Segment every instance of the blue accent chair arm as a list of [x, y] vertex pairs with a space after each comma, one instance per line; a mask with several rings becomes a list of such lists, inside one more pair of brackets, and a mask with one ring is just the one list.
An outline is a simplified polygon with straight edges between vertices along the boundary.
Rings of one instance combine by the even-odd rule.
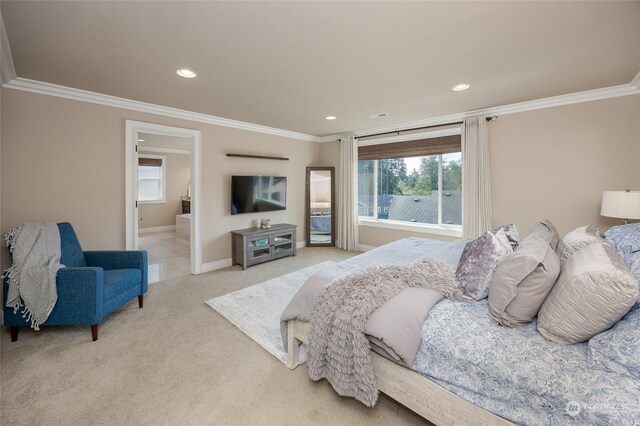
[[[58, 298], [55, 306], [45, 324], [64, 324], [91, 325], [99, 323], [103, 316], [103, 300], [104, 292], [103, 288], [104, 278], [104, 272], [102, 268], [92, 267], [69, 267], [59, 269], [56, 279], [56, 285]], [[22, 317], [22, 308], [16, 314], [11, 307], [4, 306], [4, 326], [28, 326], [28, 322]], [[8, 286], [8, 278], [4, 278], [3, 283], [3, 300], [7, 300]]]
[[146, 250], [128, 251], [121, 251], [111, 250], [109, 251], [84, 251], [85, 259], [88, 266], [102, 267], [105, 270], [133, 268], [131, 269], [140, 269], [142, 273], [141, 294], [146, 294], [148, 287], [148, 256]]
[[81, 324], [90, 325], [98, 323], [102, 320], [103, 315], [102, 311], [104, 291], [104, 272], [102, 268], [96, 267], [69, 267], [59, 269], [56, 280], [58, 300], [46, 323], [53, 324]]

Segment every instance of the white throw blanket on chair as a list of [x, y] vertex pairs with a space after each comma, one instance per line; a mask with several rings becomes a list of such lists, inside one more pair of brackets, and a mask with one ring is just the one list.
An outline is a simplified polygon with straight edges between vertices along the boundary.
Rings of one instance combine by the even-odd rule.
[[14, 308], [14, 312], [18, 311], [20, 307], [24, 305], [23, 318], [36, 330], [47, 320], [57, 301], [56, 275], [58, 270], [63, 266], [60, 264], [61, 252], [60, 235], [58, 227], [55, 223], [23, 224], [13, 229], [5, 235], [6, 242], [12, 254], [13, 264], [3, 275], [9, 277], [9, 286], [6, 306]]

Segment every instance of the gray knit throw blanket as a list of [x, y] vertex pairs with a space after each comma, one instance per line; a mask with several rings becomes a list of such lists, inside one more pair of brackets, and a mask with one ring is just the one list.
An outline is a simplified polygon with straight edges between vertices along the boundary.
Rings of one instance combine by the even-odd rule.
[[311, 329], [308, 360], [309, 376], [314, 380], [327, 379], [339, 395], [353, 397], [367, 406], [373, 406], [377, 402], [378, 392], [371, 359], [369, 342], [365, 335], [366, 324], [372, 312], [407, 287], [420, 287], [434, 290], [439, 292], [449, 299], [468, 302], [472, 301], [459, 290], [455, 277], [455, 270], [449, 265], [434, 258], [426, 258], [416, 263], [407, 265], [374, 266], [337, 280], [323, 289], [316, 299], [310, 319]]
[[55, 223], [23, 224], [13, 229], [5, 235], [5, 239], [13, 258], [13, 265], [5, 271], [3, 277], [9, 277], [9, 287], [6, 306], [14, 308], [14, 314], [23, 306], [22, 315], [26, 322], [30, 322], [31, 327], [36, 330], [47, 320], [57, 301], [56, 275], [60, 267], [61, 249], [59, 229]]

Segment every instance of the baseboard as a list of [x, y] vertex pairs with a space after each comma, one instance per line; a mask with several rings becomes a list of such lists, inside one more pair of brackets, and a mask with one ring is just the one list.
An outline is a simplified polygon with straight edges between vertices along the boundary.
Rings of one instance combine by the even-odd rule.
[[221, 269], [232, 266], [232, 259], [230, 258], [226, 258], [228, 259], [224, 259], [212, 262], [202, 264], [201, 272], [203, 273], [210, 272], [216, 270]]
[[[232, 258], [228, 258], [212, 262], [202, 264], [201, 272], [204, 273], [209, 272], [228, 267], [232, 266]], [[296, 242], [296, 248], [299, 249], [303, 248], [307, 245], [305, 240]]]
[[146, 228], [139, 228], [138, 230], [138, 234], [143, 234], [155, 232], [170, 231], [175, 231], [176, 229], [176, 225], [171, 225], [167, 226], [154, 227]]
[[359, 244], [358, 249], [359, 251], [364, 252], [369, 251], [376, 248], [376, 246], [367, 245], [361, 244]]

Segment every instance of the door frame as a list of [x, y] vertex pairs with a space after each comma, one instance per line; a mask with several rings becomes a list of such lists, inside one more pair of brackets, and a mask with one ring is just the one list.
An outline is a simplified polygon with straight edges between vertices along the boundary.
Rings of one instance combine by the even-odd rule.
[[[306, 177], [305, 200], [305, 220], [306, 230], [305, 228], [306, 247], [328, 247], [335, 246], [336, 238], [336, 227], [335, 206], [336, 202], [335, 195], [335, 167], [320, 167], [310, 166], [306, 168]], [[321, 243], [311, 244], [311, 238], [310, 219], [311, 215], [310, 206], [310, 175], [312, 171], [331, 171], [331, 241], [328, 243]]]
[[201, 217], [200, 213], [201, 197], [201, 132], [197, 130], [163, 125], [130, 120], [126, 120], [125, 155], [125, 183], [126, 187], [125, 198], [126, 234], [125, 238], [127, 250], [138, 250], [138, 205], [137, 201], [138, 187], [138, 133], [146, 133], [191, 138], [191, 207], [190, 252], [191, 274], [198, 274], [202, 272], [201, 231]]

